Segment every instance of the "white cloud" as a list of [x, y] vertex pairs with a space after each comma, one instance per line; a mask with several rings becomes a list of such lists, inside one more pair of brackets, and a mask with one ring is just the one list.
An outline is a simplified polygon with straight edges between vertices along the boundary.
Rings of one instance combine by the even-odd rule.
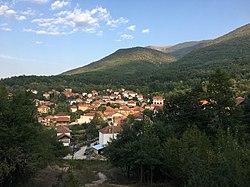
[[20, 13], [26, 16], [35, 16], [36, 15], [36, 11], [31, 9], [31, 8], [28, 7], [26, 11], [23, 11]]
[[16, 16], [16, 19], [19, 21], [23, 21], [27, 19], [25, 16]]
[[15, 0], [18, 2], [27, 2], [39, 4], [44, 4], [49, 2], [51, 0]]
[[151, 30], [147, 28], [147, 29], [142, 30], [142, 33], [149, 33], [150, 31]]
[[9, 9], [8, 6], [4, 5], [0, 6], [0, 16], [5, 14], [8, 9]]
[[0, 29], [3, 31], [9, 32], [13, 30], [11, 28], [3, 27]]
[[0, 16], [3, 15], [9, 18], [13, 18], [19, 21], [27, 20], [26, 19], [26, 17], [21, 15], [18, 15], [16, 11], [11, 9], [9, 9], [9, 7], [4, 5], [2, 6], [0, 6]]
[[52, 31], [46, 30], [38, 30], [28, 29], [24, 28], [23, 31], [24, 32], [30, 32], [40, 35], [51, 35], [53, 36], [66, 35], [72, 34], [78, 30], [74, 29], [70, 31], [64, 32], [65, 31], [50, 30]]
[[136, 25], [132, 25], [126, 28], [129, 30], [134, 31], [135, 31], [136, 27]]
[[113, 20], [108, 20], [107, 25], [108, 25], [114, 28], [118, 27], [119, 25], [128, 23], [128, 20], [122, 17], [120, 18], [115, 20], [111, 19]]
[[[33, 32], [39, 34], [46, 34], [53, 35], [68, 34], [77, 32], [77, 31], [89, 33], [96, 33], [99, 37], [103, 34], [101, 30], [103, 26], [109, 26], [113, 28], [117, 27], [122, 24], [128, 23], [128, 20], [122, 17], [118, 19], [113, 19], [107, 10], [107, 9], [100, 7], [88, 10], [83, 10], [76, 6], [73, 10], [66, 10], [53, 14], [53, 16], [45, 18], [37, 18], [32, 20], [31, 23], [34, 24], [31, 28], [33, 28], [32, 31], [26, 28], [22, 31], [27, 32]], [[63, 0], [59, 2], [64, 2]]]
[[1, 54], [0, 55], [0, 59], [8, 60], [17, 61], [23, 61], [28, 62], [26, 61], [33, 62], [41, 62], [39, 60], [35, 59], [28, 58], [18, 57], [12, 56]]
[[44, 43], [41, 41], [36, 41], [35, 44], [40, 45]]
[[9, 17], [14, 17], [16, 14], [17, 13], [13, 10], [9, 9], [5, 11], [5, 15]]
[[66, 1], [55, 1], [55, 2], [51, 4], [51, 9], [53, 10], [63, 8], [63, 7], [68, 5], [70, 3]]
[[124, 40], [130, 40], [134, 38], [132, 35], [124, 34], [123, 33], [120, 37]]

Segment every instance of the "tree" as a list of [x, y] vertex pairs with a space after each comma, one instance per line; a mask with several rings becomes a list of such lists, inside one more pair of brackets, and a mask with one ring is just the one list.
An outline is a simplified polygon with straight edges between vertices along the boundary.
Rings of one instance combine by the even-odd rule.
[[42, 125], [37, 122], [37, 110], [32, 101], [30, 93], [17, 93], [10, 97], [6, 97], [6, 92], [4, 87], [0, 87], [0, 101], [1, 105], [0, 110], [0, 129], [1, 127], [0, 136], [0, 185], [9, 186], [22, 182], [40, 168], [44, 167], [58, 156], [63, 156], [64, 152], [64, 147], [57, 141], [56, 132], [45, 129]]

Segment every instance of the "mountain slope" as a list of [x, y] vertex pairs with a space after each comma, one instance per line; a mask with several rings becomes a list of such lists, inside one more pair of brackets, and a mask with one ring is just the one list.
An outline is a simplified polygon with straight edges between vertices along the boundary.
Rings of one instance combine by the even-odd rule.
[[172, 80], [199, 79], [205, 77], [213, 71], [217, 69], [221, 69], [229, 73], [235, 78], [240, 78], [250, 79], [250, 23], [229, 33], [223, 36], [209, 42], [203, 47], [192, 51], [186, 55], [182, 58], [171, 64], [166, 68], [162, 70], [162, 72], [157, 75], [153, 75], [151, 79], [163, 79], [162, 81], [171, 79]]
[[201, 47], [205, 46], [209, 41], [210, 40], [205, 40], [201, 41], [194, 41], [181, 43], [174, 46], [148, 46], [148, 48], [149, 48], [161, 51], [168, 54], [179, 58], [184, 56], [190, 52]]
[[68, 71], [62, 74], [63, 75], [71, 75], [84, 73], [88, 72], [107, 71], [115, 71], [113, 70], [119, 71], [125, 73], [130, 73], [137, 69], [145, 70], [148, 68], [158, 68], [163, 65], [166, 64], [176, 61], [176, 58], [161, 52], [151, 49], [144, 48], [140, 47], [134, 47], [136, 48], [122, 49], [121, 49], [110, 55], [98, 61], [97, 61], [85, 66]]

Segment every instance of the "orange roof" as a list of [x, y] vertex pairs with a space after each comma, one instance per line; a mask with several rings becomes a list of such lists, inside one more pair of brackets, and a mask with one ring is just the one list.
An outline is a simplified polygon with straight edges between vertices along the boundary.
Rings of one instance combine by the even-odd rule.
[[69, 118], [65, 117], [60, 117], [56, 119], [56, 122], [70, 122]]
[[41, 105], [41, 106], [37, 108], [51, 108], [45, 105]]
[[161, 96], [154, 96], [153, 99], [159, 100], [163, 100], [163, 97]]
[[207, 100], [201, 100], [200, 103], [201, 105], [205, 105], [209, 103]]
[[92, 117], [96, 114], [92, 113], [87, 113], [83, 115], [86, 116]]
[[101, 133], [105, 134], [120, 133], [122, 130], [121, 126], [109, 126], [105, 127], [99, 130]]
[[70, 133], [70, 129], [67, 127], [58, 127], [57, 129], [57, 133]]

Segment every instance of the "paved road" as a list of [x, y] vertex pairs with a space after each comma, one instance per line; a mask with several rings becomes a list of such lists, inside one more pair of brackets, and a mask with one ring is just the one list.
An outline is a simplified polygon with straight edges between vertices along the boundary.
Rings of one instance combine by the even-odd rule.
[[[78, 150], [78, 151], [74, 153], [73, 159], [78, 160], [86, 159], [86, 156], [84, 154], [85, 151], [87, 146], [84, 146], [79, 149], [81, 150]], [[66, 156], [62, 159], [72, 159], [72, 155], [70, 154]]]

